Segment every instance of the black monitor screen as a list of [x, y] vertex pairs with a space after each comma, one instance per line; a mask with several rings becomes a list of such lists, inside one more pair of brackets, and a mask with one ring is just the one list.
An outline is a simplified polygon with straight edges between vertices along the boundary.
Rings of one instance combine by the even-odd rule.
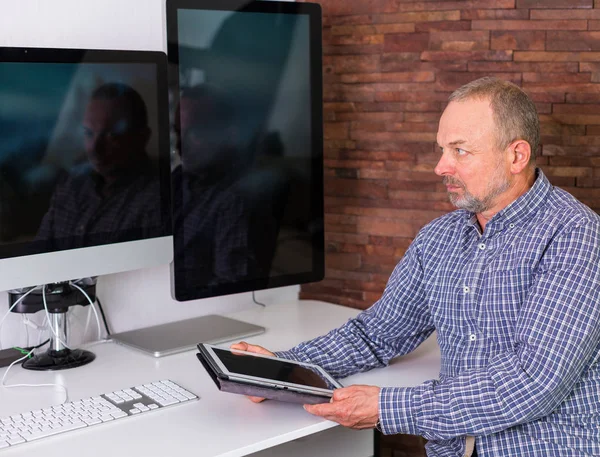
[[168, 0], [167, 5], [169, 56], [172, 71], [173, 131], [176, 147], [173, 169], [174, 217], [174, 294], [178, 301], [321, 280], [324, 268], [323, 241], [323, 164], [321, 24], [319, 5], [282, 2], [261, 2]]
[[4, 258], [165, 236], [171, 233], [170, 204], [168, 114], [163, 114], [167, 109], [166, 57], [163, 53], [116, 51], [92, 51], [53, 49], [0, 48], [0, 258]]

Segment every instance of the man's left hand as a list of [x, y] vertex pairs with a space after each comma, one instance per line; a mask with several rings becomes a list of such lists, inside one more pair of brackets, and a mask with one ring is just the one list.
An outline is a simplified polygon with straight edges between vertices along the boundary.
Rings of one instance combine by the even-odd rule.
[[380, 388], [375, 386], [359, 385], [353, 385], [348, 387], [337, 389], [334, 392], [331, 402], [322, 404], [312, 405], [304, 405], [305, 410], [310, 413], [338, 423], [346, 427], [357, 429], [375, 428], [379, 415], [379, 396]]

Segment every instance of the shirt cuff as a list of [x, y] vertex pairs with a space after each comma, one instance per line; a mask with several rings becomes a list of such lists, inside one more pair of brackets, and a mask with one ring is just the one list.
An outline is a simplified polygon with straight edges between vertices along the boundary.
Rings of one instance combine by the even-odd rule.
[[385, 387], [380, 389], [379, 400], [379, 406], [380, 426], [383, 434], [396, 434], [401, 433], [414, 435], [418, 435], [415, 413], [414, 400], [415, 388], [395, 388]]
[[308, 360], [306, 360], [299, 355], [299, 354], [292, 350], [287, 350], [289, 351], [278, 351], [274, 352], [274, 353], [276, 357], [291, 360], [302, 362], [306, 362]]

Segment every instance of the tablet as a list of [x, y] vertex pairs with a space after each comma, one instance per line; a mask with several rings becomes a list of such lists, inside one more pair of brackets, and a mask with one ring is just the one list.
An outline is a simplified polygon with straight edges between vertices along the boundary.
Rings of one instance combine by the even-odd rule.
[[200, 352], [196, 355], [221, 391], [291, 402], [307, 404], [325, 403], [329, 401], [333, 394], [334, 389], [344, 387], [323, 369], [317, 365], [247, 352], [228, 349], [203, 343], [197, 344]]

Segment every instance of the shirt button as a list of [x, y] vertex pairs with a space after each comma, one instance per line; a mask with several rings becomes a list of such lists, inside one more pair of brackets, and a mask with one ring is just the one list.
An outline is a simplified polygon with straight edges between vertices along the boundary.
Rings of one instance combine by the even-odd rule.
[[486, 244], [482, 243], [478, 245], [478, 247], [480, 250], [484, 250], [486, 246], [484, 245]]
[[510, 225], [509, 223], [509, 228], [514, 228], [515, 225], [512, 223]]
[[470, 336], [469, 334], [469, 339], [470, 341], [474, 341], [476, 340], [476, 336], [475, 334], [471, 334]]
[[465, 292], [463, 293], [468, 293], [470, 292], [470, 288], [468, 286], [464, 286], [463, 291]]

